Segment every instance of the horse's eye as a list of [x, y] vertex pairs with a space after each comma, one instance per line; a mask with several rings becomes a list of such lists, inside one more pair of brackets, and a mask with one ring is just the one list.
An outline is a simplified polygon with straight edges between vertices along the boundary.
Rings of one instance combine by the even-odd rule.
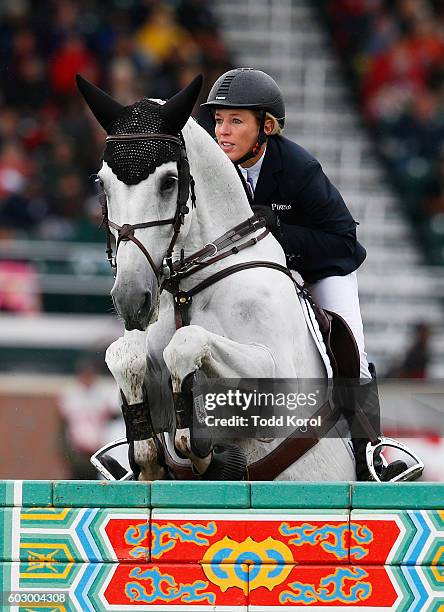
[[166, 176], [162, 181], [160, 189], [164, 194], [173, 190], [175, 185], [178, 180], [178, 178], [174, 176]]

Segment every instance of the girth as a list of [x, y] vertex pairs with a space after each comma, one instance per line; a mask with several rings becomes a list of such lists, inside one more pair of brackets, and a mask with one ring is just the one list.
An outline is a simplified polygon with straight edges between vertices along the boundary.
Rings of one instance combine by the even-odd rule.
[[[247, 466], [244, 479], [250, 481], [261, 480], [272, 481], [318, 443], [336, 423], [340, 416], [340, 409], [327, 401], [317, 412], [309, 417], [315, 419], [320, 417], [321, 427], [316, 428], [307, 426], [307, 433], [302, 437], [297, 438], [291, 434], [265, 456]], [[165, 463], [174, 473], [179, 480], [194, 480], [198, 477], [191, 466], [184, 465], [176, 462], [167, 449], [167, 445], [163, 443]]]

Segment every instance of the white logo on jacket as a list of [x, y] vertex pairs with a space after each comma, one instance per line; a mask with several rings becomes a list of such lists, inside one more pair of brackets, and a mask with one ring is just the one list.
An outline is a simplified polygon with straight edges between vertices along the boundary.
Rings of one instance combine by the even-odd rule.
[[284, 204], [272, 203], [271, 206], [272, 210], [291, 210], [292, 206], [291, 204]]

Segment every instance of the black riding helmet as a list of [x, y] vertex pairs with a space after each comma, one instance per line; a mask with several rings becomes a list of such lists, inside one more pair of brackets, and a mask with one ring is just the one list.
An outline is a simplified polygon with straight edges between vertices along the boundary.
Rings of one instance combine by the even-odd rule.
[[226, 72], [216, 80], [208, 96], [207, 102], [201, 105], [208, 108], [213, 112], [218, 108], [242, 108], [250, 110], [261, 110], [262, 112], [257, 142], [253, 149], [242, 158], [236, 161], [237, 165], [255, 156], [266, 139], [264, 129], [265, 117], [267, 112], [273, 115], [278, 121], [282, 128], [285, 122], [285, 107], [280, 89], [272, 77], [262, 71], [250, 68], [238, 68]]

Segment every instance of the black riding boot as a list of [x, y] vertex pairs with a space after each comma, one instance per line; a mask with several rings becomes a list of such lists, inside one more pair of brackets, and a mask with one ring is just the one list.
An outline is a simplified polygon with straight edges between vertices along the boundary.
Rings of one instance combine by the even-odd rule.
[[[374, 441], [381, 436], [379, 395], [378, 393], [375, 368], [372, 362], [369, 367], [372, 378], [369, 382], [358, 386], [355, 390], [354, 396], [355, 400], [355, 409], [353, 414], [349, 413], [347, 417], [352, 435], [352, 441], [356, 465], [356, 475], [358, 481], [368, 481], [373, 479], [368, 468], [366, 453], [367, 445], [371, 438]], [[384, 466], [380, 453], [374, 456], [374, 464], [375, 470], [381, 480], [387, 481], [400, 474], [407, 469], [407, 464], [403, 461], [398, 460]], [[362, 419], [356, 412], [357, 406], [365, 415]]]

